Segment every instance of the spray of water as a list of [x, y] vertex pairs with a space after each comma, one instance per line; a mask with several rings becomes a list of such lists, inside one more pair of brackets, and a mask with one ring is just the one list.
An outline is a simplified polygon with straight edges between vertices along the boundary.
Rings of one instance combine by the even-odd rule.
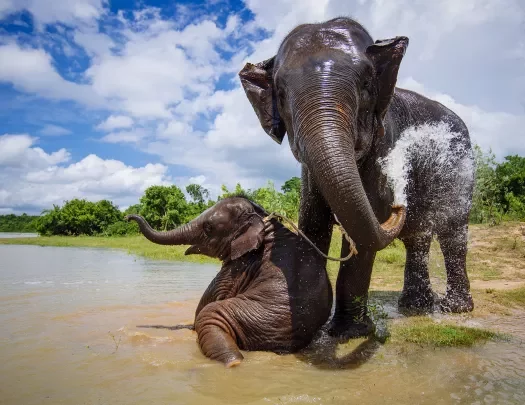
[[401, 135], [395, 146], [386, 157], [378, 160], [381, 169], [394, 193], [395, 203], [404, 205], [409, 207], [410, 199], [407, 195], [409, 189], [413, 192], [424, 196], [426, 206], [436, 214], [450, 218], [450, 216], [464, 213], [470, 209], [472, 184], [474, 173], [474, 162], [471, 149], [467, 145], [462, 134], [452, 131], [450, 125], [446, 121], [433, 124], [426, 124], [406, 129]]

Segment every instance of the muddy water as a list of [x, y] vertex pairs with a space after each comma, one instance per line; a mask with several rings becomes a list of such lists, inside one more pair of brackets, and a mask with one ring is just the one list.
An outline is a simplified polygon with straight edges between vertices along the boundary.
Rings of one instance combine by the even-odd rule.
[[334, 346], [323, 336], [310, 349], [299, 355], [280, 356], [270, 353], [246, 353], [246, 359], [240, 367], [229, 370], [203, 357], [196, 344], [194, 332], [188, 330], [142, 329], [136, 325], [170, 325], [191, 323], [198, 298], [217, 270], [216, 266], [151, 261], [107, 250], [24, 246], [0, 246], [0, 404], [265, 404], [489, 404], [525, 404], [525, 347], [521, 343], [525, 336], [525, 317], [511, 322], [495, 318], [489, 322], [515, 335], [510, 342], [493, 342], [466, 349], [395, 348], [360, 339], [347, 346]]

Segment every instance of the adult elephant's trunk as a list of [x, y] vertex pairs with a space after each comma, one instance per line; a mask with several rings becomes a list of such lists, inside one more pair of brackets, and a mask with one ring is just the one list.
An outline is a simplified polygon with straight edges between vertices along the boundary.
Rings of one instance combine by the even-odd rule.
[[357, 245], [367, 249], [376, 250], [383, 249], [395, 239], [403, 227], [406, 213], [405, 207], [395, 206], [389, 219], [385, 223], [380, 224], [373, 211], [364, 189], [358, 170], [355, 154], [354, 144], [355, 136], [355, 119], [352, 115], [351, 109], [337, 102], [330, 102], [330, 97], [325, 94], [318, 97], [308, 97], [308, 107], [301, 109], [294, 116], [296, 133], [299, 149], [307, 166], [313, 168], [311, 172], [317, 186], [339, 221]]
[[167, 245], [187, 245], [197, 243], [201, 235], [199, 223], [199, 217], [178, 228], [164, 232], [160, 232], [153, 229], [144, 218], [138, 215], [132, 214], [125, 217], [126, 221], [134, 220], [138, 223], [141, 233], [150, 241], [158, 244]]

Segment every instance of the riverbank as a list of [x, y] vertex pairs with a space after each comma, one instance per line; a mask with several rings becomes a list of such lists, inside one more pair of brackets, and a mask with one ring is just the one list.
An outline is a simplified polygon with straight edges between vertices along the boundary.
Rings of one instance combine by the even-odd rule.
[[[383, 312], [391, 321], [392, 341], [414, 342], [419, 344], [448, 345], [469, 345], [478, 340], [490, 339], [496, 335], [491, 331], [482, 330], [485, 321], [496, 316], [513, 316], [515, 310], [521, 311], [525, 310], [525, 223], [505, 223], [497, 226], [477, 225], [470, 225], [469, 246], [467, 261], [467, 267], [476, 308], [472, 313], [456, 315], [437, 315], [441, 320], [425, 317], [399, 318], [396, 312], [398, 298], [403, 285], [405, 250], [402, 242], [396, 241], [376, 255], [370, 290], [370, 301], [371, 309], [375, 316], [380, 318]], [[210, 263], [220, 265], [218, 260], [199, 255], [183, 255], [188, 246], [164, 246], [151, 243], [141, 235], [120, 237], [48, 237], [0, 239], [0, 245], [25, 245], [102, 248], [123, 250], [129, 253], [156, 260], [166, 260], [199, 263]], [[444, 293], [446, 285], [446, 275], [443, 258], [438, 243], [433, 240], [429, 260], [429, 271], [433, 289], [440, 294]], [[330, 252], [331, 256], [340, 257], [341, 235], [339, 229], [335, 228]], [[327, 269], [334, 287], [339, 267], [339, 262], [328, 261]], [[477, 328], [468, 328], [474, 322]]]
[[[467, 269], [473, 289], [507, 289], [525, 286], [525, 223], [507, 222], [497, 226], [479, 225], [469, 225], [469, 249], [467, 259]], [[221, 263], [217, 260], [201, 255], [184, 255], [188, 246], [165, 246], [151, 243], [141, 235], [116, 237], [64, 236], [14, 238], [0, 239], [0, 245], [26, 245], [120, 249], [132, 254], [156, 260], [182, 261], [196, 263]], [[376, 255], [372, 280], [372, 288], [381, 290], [398, 289], [402, 288], [405, 257], [405, 249], [403, 243], [397, 240]], [[432, 279], [439, 284], [446, 279], [443, 257], [435, 239], [431, 246], [429, 262], [429, 271]], [[341, 241], [341, 234], [338, 227], [335, 226], [329, 256], [340, 257]], [[335, 281], [339, 267], [339, 262], [329, 261], [327, 268], [331, 279]]]
[[30, 245], [45, 246], [102, 248], [123, 250], [131, 254], [142, 256], [154, 260], [161, 260], [182, 261], [196, 263], [215, 263], [219, 264], [219, 261], [202, 255], [190, 255], [186, 256], [184, 253], [188, 246], [166, 246], [154, 244], [150, 242], [141, 235], [134, 236], [110, 237], [86, 236], [57, 236], [30, 238], [12, 238], [0, 239], [0, 245]]

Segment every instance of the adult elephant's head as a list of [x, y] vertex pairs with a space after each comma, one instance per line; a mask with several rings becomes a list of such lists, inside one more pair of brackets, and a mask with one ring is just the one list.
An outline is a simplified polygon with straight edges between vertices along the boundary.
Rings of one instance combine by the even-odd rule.
[[371, 207], [362, 184], [358, 170], [358, 162], [365, 157], [372, 147], [374, 137], [384, 135], [383, 120], [394, 91], [399, 66], [408, 44], [408, 38], [401, 37], [375, 42], [364, 28], [354, 21], [346, 18], [339, 18], [320, 24], [307, 24], [296, 27], [283, 41], [276, 56], [256, 64], [247, 63], [239, 75], [246, 94], [267, 134], [280, 144], [287, 132], [292, 152], [298, 161], [307, 165], [317, 186], [343, 226], [359, 245], [378, 250], [384, 248], [399, 234], [405, 219], [405, 207], [393, 206], [391, 217], [384, 223], [380, 225]]
[[263, 217], [267, 215], [265, 211], [256, 204], [242, 197], [231, 197], [220, 201], [191, 221], [173, 230], [162, 232], [152, 229], [145, 219], [138, 215], [128, 215], [124, 218], [128, 221], [133, 220], [137, 222], [142, 233], [147, 239], [155, 243], [165, 245], [191, 245], [184, 254], [202, 254], [222, 260], [236, 259], [250, 252], [258, 249], [263, 244], [266, 234], [274, 229], [270, 222], [264, 224]]

